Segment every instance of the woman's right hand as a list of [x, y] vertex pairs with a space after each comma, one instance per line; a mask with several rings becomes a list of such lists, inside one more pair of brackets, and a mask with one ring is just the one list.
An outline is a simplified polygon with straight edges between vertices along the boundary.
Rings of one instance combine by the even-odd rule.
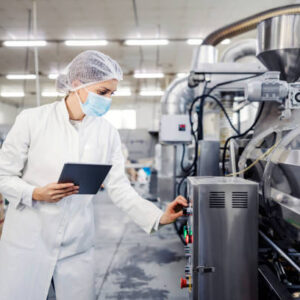
[[76, 186], [72, 183], [52, 183], [42, 187], [38, 187], [34, 189], [33, 194], [33, 200], [39, 201], [43, 201], [53, 203], [60, 201], [63, 197], [69, 196], [73, 194], [77, 194], [80, 186]]

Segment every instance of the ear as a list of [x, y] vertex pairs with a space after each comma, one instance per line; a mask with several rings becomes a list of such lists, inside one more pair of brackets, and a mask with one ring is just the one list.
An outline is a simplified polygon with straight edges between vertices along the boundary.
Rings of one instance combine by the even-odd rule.
[[78, 80], [76, 80], [72, 82], [72, 87], [75, 88], [79, 87], [79, 86], [83, 84]]

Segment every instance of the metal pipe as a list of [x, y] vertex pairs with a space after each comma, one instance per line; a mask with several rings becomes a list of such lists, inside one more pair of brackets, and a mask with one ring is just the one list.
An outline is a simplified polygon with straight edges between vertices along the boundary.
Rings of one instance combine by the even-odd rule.
[[174, 80], [169, 86], [166, 91], [161, 100], [162, 108], [162, 114], [182, 114], [186, 113], [186, 107], [187, 103], [193, 99], [194, 91], [188, 87], [188, 77], [183, 77], [185, 78], [179, 78]]
[[215, 46], [225, 39], [234, 37], [241, 34], [249, 31], [255, 29], [260, 22], [272, 17], [287, 14], [300, 14], [300, 7], [299, 3], [294, 5], [290, 5], [279, 7], [262, 12], [251, 16], [230, 24], [219, 29], [213, 32], [206, 37], [203, 42], [203, 45], [211, 45]]
[[246, 56], [256, 56], [256, 39], [248, 39], [246, 40], [242, 40], [235, 43], [230, 46], [232, 47], [227, 48], [223, 54], [220, 61], [222, 62], [226, 62], [231, 63], [235, 62], [241, 58], [245, 57]]
[[[39, 70], [38, 51], [38, 46], [34, 47], [34, 58], [35, 66], [36, 84], [36, 105], [39, 106], [40, 106], [40, 89], [39, 74]], [[33, 31], [34, 39], [37, 39], [37, 4], [35, 0], [33, 2]]]
[[[196, 89], [188, 88], [188, 77], [175, 79], [169, 86], [166, 92], [161, 100], [162, 108], [162, 114], [183, 114], [187, 113], [187, 106], [195, 97]], [[191, 66], [191, 70], [196, 70], [199, 68], [199, 64], [204, 63], [217, 63], [217, 50], [215, 47], [208, 45], [202, 45], [204, 46], [194, 48], [194, 51]]]
[[279, 255], [280, 255], [292, 266], [300, 273], [300, 267], [280, 248], [270, 239], [261, 231], [259, 230], [260, 235], [265, 239], [265, 241], [269, 243], [273, 249], [277, 251]]

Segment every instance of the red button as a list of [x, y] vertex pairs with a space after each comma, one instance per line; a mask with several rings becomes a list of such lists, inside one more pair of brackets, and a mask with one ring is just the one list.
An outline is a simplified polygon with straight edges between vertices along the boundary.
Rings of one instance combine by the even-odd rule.
[[186, 244], [190, 243], [189, 242], [189, 235], [187, 235], [186, 238], [185, 242], [186, 240]]
[[181, 289], [184, 288], [185, 288], [189, 285], [187, 285], [187, 280], [181, 277], [180, 284]]

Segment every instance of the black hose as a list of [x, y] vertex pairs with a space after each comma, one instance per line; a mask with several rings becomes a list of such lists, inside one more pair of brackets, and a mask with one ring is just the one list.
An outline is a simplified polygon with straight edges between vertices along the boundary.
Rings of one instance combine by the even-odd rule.
[[181, 233], [179, 228], [178, 227], [176, 219], [175, 222], [172, 224], [174, 224], [174, 228], [181, 241], [183, 244], [184, 245], [186, 245], [186, 240], [185, 242], [184, 238]]
[[253, 123], [250, 128], [249, 128], [244, 132], [238, 135], [235, 135], [228, 138], [225, 142], [223, 151], [222, 162], [222, 170], [224, 176], [226, 171], [225, 169], [226, 151], [229, 143], [231, 139], [234, 139], [239, 138], [244, 136], [252, 130], [256, 125], [261, 116], [264, 106], [264, 102], [261, 103], [260, 109], [256, 117], [254, 122]]
[[202, 95], [205, 97], [202, 102], [204, 102], [206, 98], [209, 98], [215, 101], [219, 107], [220, 107], [229, 123], [232, 129], [238, 134], [240, 134], [240, 132], [235, 127], [232, 123], [230, 118], [225, 108], [221, 102], [215, 97], [211, 95], [207, 94], [208, 95]]
[[206, 93], [210, 95], [214, 90], [220, 86], [221, 86], [237, 82], [246, 80], [261, 76], [262, 75], [264, 74], [256, 74], [251, 76], [250, 76], [237, 79], [233, 80], [227, 81], [217, 84], [211, 88], [210, 87], [209, 91]]

